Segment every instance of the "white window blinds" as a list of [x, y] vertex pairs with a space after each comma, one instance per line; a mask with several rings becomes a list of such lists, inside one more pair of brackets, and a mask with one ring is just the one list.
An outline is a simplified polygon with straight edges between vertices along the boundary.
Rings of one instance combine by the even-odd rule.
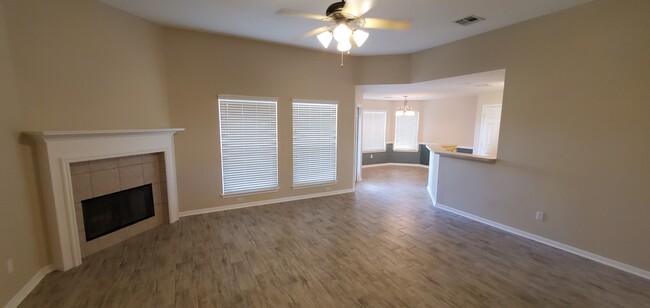
[[416, 110], [414, 116], [396, 116], [395, 127], [395, 136], [394, 151], [418, 151], [418, 130], [419, 114]]
[[362, 129], [362, 152], [377, 152], [386, 150], [385, 146], [386, 144], [385, 140], [386, 126], [386, 111], [364, 111], [362, 121], [363, 122]]
[[277, 131], [277, 99], [254, 98], [219, 95], [219, 105], [223, 195], [243, 194], [278, 189], [278, 154]]
[[293, 187], [323, 184], [336, 182], [337, 178], [337, 107], [337, 103], [318, 103], [299, 101], [293, 101]]

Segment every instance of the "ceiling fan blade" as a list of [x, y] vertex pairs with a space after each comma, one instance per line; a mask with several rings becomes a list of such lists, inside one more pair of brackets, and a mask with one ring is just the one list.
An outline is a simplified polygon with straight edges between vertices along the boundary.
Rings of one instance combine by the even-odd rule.
[[375, 29], [399, 30], [406, 30], [411, 28], [411, 23], [407, 21], [400, 21], [384, 19], [374, 18], [365, 18], [365, 22], [363, 26], [364, 28]]
[[327, 16], [320, 15], [291, 9], [281, 9], [276, 12], [276, 14], [281, 15], [293, 16], [298, 17], [316, 20], [323, 20], [327, 18]]
[[312, 37], [317, 35], [325, 31], [329, 30], [329, 27], [325, 26], [323, 26], [312, 30], [302, 35], [301, 38], [304, 39]]
[[349, 14], [353, 16], [359, 17], [363, 15], [369, 11], [374, 5], [375, 0], [347, 0], [343, 9], [343, 12]]

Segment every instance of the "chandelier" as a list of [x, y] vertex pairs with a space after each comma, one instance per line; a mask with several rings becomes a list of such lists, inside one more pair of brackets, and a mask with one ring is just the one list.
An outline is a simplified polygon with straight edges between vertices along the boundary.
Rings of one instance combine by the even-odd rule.
[[407, 96], [404, 96], [404, 101], [402, 106], [398, 108], [398, 109], [395, 113], [396, 116], [414, 116], [415, 114], [415, 112], [411, 107], [407, 106]]

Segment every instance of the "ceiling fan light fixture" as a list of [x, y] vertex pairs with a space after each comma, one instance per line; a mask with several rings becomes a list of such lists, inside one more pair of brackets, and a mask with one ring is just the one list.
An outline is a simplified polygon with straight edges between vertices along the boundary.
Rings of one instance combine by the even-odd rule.
[[363, 16], [373, 7], [375, 0], [349, 0], [349, 3], [344, 0], [335, 0], [337, 1], [328, 6], [324, 15], [325, 16], [291, 9], [280, 9], [275, 14], [298, 17], [322, 21], [330, 24], [327, 26], [323, 26], [308, 32], [304, 37], [316, 37], [326, 50], [333, 40], [337, 40], [337, 48], [341, 53], [341, 60], [343, 60], [343, 54], [350, 51], [353, 46], [360, 47], [366, 42], [369, 37], [369, 33], [359, 28], [370, 29], [405, 30], [410, 28], [411, 23], [407, 21], [401, 21], [378, 18], [367, 18]]
[[340, 52], [345, 52], [350, 50], [352, 46], [349, 40], [341, 40], [343, 41], [338, 41], [337, 50], [342, 51]]
[[361, 47], [365, 42], [369, 36], [369, 33], [362, 30], [357, 29], [352, 32], [353, 39], [357, 47]]
[[352, 31], [347, 24], [348, 23], [342, 22], [337, 25], [333, 32], [333, 36], [336, 41], [340, 43], [343, 41], [348, 41], [349, 44], [349, 39], [352, 33]]
[[324, 48], [327, 48], [332, 40], [333, 36], [331, 31], [328, 30], [323, 32], [318, 35], [317, 34], [317, 38]]

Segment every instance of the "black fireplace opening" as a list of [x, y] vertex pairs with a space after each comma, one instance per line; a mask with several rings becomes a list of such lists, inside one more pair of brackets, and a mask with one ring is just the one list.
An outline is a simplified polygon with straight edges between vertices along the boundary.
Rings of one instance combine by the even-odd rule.
[[82, 201], [83, 218], [86, 237], [86, 242], [118, 230], [154, 216], [154, 206], [152, 188], [152, 184], [145, 185], [85, 200]]

